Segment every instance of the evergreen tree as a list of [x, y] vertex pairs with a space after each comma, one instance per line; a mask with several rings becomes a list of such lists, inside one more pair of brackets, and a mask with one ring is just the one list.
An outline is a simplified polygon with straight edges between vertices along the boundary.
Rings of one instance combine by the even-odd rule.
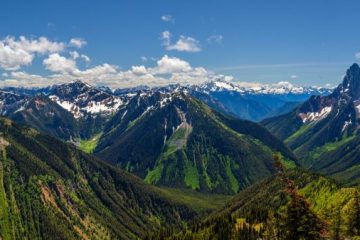
[[340, 206], [334, 206], [334, 210], [332, 222], [332, 235], [334, 240], [340, 240], [341, 238], [341, 210]]
[[351, 210], [349, 220], [349, 234], [353, 235], [358, 236], [360, 235], [360, 191], [358, 188], [355, 192], [354, 201], [353, 205], [351, 208]]
[[303, 196], [300, 195], [295, 191], [291, 193], [291, 201], [287, 204], [285, 217], [283, 226], [284, 228], [284, 236], [281, 237], [281, 239], [288, 240], [298, 240], [313, 239], [311, 240], [321, 239], [321, 232], [323, 228], [321, 221], [318, 218], [310, 209], [310, 205]]

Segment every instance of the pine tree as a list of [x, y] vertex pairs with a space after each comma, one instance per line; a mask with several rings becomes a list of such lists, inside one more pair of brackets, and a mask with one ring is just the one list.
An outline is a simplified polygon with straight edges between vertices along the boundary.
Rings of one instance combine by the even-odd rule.
[[352, 208], [351, 206], [352, 211], [350, 212], [349, 223], [349, 233], [352, 235], [359, 236], [360, 234], [360, 190], [358, 189], [356, 189], [354, 197], [354, 202]]
[[323, 228], [322, 224], [318, 217], [310, 210], [310, 206], [306, 199], [295, 191], [291, 193], [291, 201], [287, 204], [283, 226], [284, 228], [284, 236], [281, 237], [281, 239], [288, 240], [294, 240], [311, 239], [315, 240], [317, 239], [321, 239], [321, 232]]
[[264, 239], [278, 240], [279, 238], [279, 230], [280, 232], [279, 220], [278, 216], [274, 211], [270, 209], [268, 215], [268, 220], [267, 218], [265, 229], [263, 235]]
[[341, 238], [341, 221], [342, 223], [341, 214], [341, 207], [339, 206], [334, 206], [334, 210], [332, 222], [332, 231], [333, 239], [336, 240], [340, 240]]

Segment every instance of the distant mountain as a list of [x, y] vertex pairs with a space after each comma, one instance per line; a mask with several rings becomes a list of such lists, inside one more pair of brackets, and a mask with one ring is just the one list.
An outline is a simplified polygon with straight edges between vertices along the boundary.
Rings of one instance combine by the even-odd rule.
[[15, 93], [2, 90], [0, 90], [0, 115], [7, 115], [5, 114], [11, 113], [20, 109], [25, 102], [26, 101], [26, 97], [24, 95], [20, 95]]
[[353, 64], [347, 71], [342, 83], [329, 95], [325, 96], [313, 96], [307, 101], [288, 114], [264, 120], [262, 124], [277, 136], [285, 141], [301, 160], [302, 165], [310, 168], [330, 175], [343, 182], [350, 184], [355, 184], [360, 183], [360, 150], [359, 148], [360, 138], [358, 133], [360, 113], [360, 69], [357, 64]]
[[145, 238], [147, 233], [156, 231], [162, 227], [169, 226], [180, 228], [188, 220], [195, 216], [195, 211], [162, 193], [163, 191], [153, 186], [145, 184], [142, 180], [97, 159], [78, 150], [73, 146], [62, 142], [28, 127], [22, 127], [8, 119], [0, 118], [0, 239], [12, 239], [136, 239]]
[[[78, 141], [78, 139], [87, 139], [101, 131], [106, 121], [110, 119], [125, 102], [126, 99], [114, 95], [106, 91], [91, 86], [81, 81], [76, 81], [68, 84], [56, 85], [42, 89], [38, 89], [31, 95], [25, 95], [17, 94], [17, 89], [12, 89], [11, 92], [0, 92], [0, 101], [3, 103], [0, 109], [3, 116], [6, 116], [20, 123], [29, 125], [42, 131], [64, 140]], [[23, 93], [23, 88], [18, 92]]]
[[49, 98], [73, 114], [75, 118], [98, 115], [110, 115], [116, 112], [120, 106], [124, 103], [122, 99], [106, 92], [96, 88], [86, 83], [80, 81], [76, 81], [69, 84], [65, 84], [52, 87], [49, 93]]
[[127, 103], [106, 125], [94, 152], [98, 156], [103, 159], [141, 177], [150, 183], [160, 185], [191, 188], [198, 190], [222, 193], [235, 193], [249, 185], [273, 173], [272, 152], [281, 151], [286, 162], [294, 165], [294, 156], [282, 143], [257, 124], [227, 116], [217, 113], [182, 89], [178, 88], [170, 92], [160, 91], [140, 92]]
[[273, 85], [258, 85], [251, 87], [247, 87], [241, 86], [235, 83], [222, 80], [217, 80], [215, 81], [211, 81], [201, 85], [192, 87], [194, 91], [207, 94], [217, 101], [221, 103], [226, 110], [231, 113], [240, 118], [255, 121], [259, 121], [265, 118], [277, 115], [278, 114], [290, 112], [298, 104], [308, 99], [312, 95], [325, 95], [330, 93], [330, 89], [313, 87], [296, 87], [286, 82]]

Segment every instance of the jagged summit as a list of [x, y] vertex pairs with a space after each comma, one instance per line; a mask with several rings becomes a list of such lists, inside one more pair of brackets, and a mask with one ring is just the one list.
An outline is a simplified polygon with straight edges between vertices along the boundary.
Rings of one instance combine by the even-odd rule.
[[354, 63], [347, 71], [345, 77], [344, 75], [343, 81], [337, 88], [334, 93], [336, 95], [341, 95], [345, 97], [351, 98], [354, 100], [356, 100], [360, 98], [360, 68], [358, 64]]
[[117, 111], [119, 107], [123, 104], [123, 100], [119, 97], [113, 95], [107, 92], [92, 86], [85, 82], [78, 80], [73, 82], [52, 87], [49, 94], [49, 98], [57, 103], [65, 109], [73, 113], [76, 119], [84, 116], [88, 114], [111, 114]]

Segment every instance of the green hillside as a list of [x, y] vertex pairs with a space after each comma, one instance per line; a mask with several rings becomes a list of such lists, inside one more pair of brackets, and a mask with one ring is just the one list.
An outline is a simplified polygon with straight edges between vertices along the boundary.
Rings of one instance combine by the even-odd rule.
[[195, 224], [190, 228], [179, 233], [171, 229], [164, 230], [149, 237], [153, 239], [258, 239], [343, 239], [347, 237], [360, 237], [360, 224], [358, 220], [360, 215], [360, 190], [355, 188], [343, 188], [328, 178], [297, 169], [289, 171], [284, 175], [278, 174], [248, 188], [241, 192], [235, 197], [221, 210], [215, 212], [202, 221]]
[[104, 163], [91, 156], [79, 151], [73, 146], [62, 142], [28, 127], [22, 127], [7, 119], [1, 118], [0, 124], [0, 239], [132, 239], [143, 238], [146, 233], [155, 231], [162, 226], [172, 226], [176, 228], [181, 228], [199, 212], [217, 207], [209, 203], [202, 209], [196, 210], [188, 203], [204, 197], [189, 194], [189, 199], [175, 198], [176, 194], [146, 184], [140, 179]]
[[271, 156], [274, 151], [279, 151], [284, 155], [283, 159], [291, 165], [295, 165], [295, 157], [281, 141], [274, 137], [265, 129], [256, 124], [216, 113], [203, 103], [184, 93], [175, 93], [165, 97], [172, 100], [163, 106], [159, 105], [162, 95], [158, 94], [143, 98], [139, 96], [131, 100], [127, 106], [118, 112], [106, 127], [95, 150], [95, 154], [106, 161], [122, 168], [143, 178], [146, 182], [162, 186], [187, 188], [209, 192], [227, 194], [233, 194], [259, 180], [271, 175], [274, 171]]

